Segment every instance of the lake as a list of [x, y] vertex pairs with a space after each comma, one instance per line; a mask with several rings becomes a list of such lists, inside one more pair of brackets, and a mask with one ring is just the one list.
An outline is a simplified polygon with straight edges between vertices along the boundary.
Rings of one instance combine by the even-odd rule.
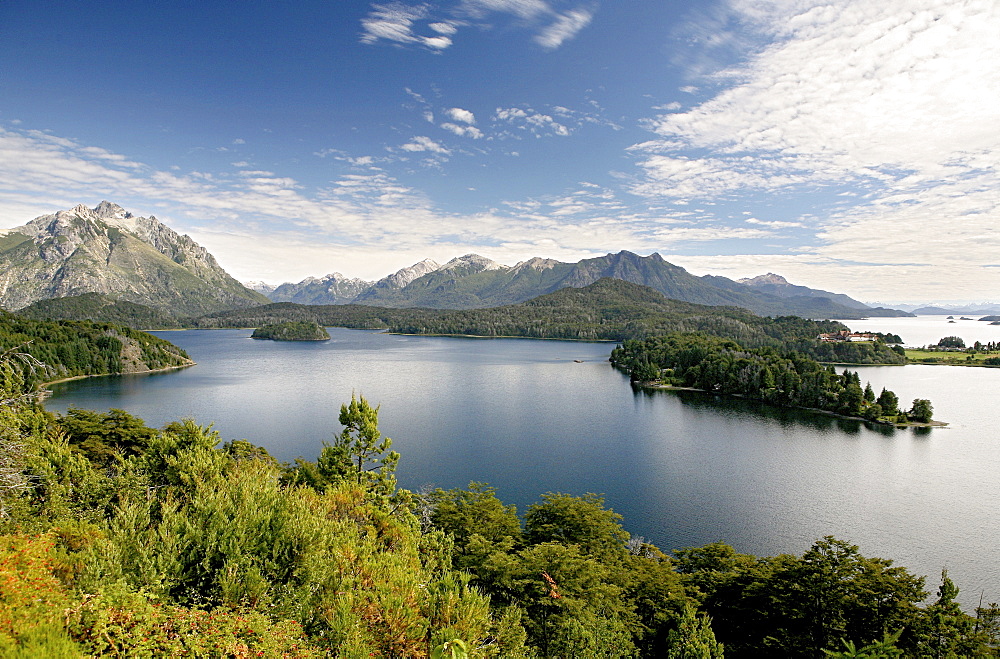
[[[967, 607], [1000, 599], [1000, 567], [993, 553], [1000, 540], [996, 509], [1000, 499], [1000, 460], [995, 405], [1000, 369], [924, 366], [858, 368], [863, 381], [895, 391], [904, 406], [917, 397], [930, 399], [946, 428], [898, 430], [692, 392], [634, 392], [625, 377], [606, 362], [613, 344], [509, 339], [466, 339], [406, 336], [331, 328], [331, 342], [288, 343], [249, 340], [250, 330], [194, 330], [154, 333], [186, 349], [199, 365], [161, 374], [86, 379], [54, 385], [49, 410], [122, 408], [157, 426], [186, 416], [215, 427], [225, 439], [244, 438], [263, 446], [280, 460], [313, 459], [339, 429], [338, 409], [355, 392], [381, 405], [380, 428], [402, 455], [397, 474], [402, 487], [464, 487], [474, 480], [497, 486], [500, 498], [522, 512], [544, 492], [599, 493], [623, 516], [626, 529], [668, 550], [723, 540], [752, 555], [801, 554], [818, 538], [829, 534], [859, 545], [863, 554], [888, 558], [928, 578], [927, 590], [935, 592], [941, 568], [948, 568]], [[909, 342], [904, 319], [872, 319], [857, 328], [898, 333]]]

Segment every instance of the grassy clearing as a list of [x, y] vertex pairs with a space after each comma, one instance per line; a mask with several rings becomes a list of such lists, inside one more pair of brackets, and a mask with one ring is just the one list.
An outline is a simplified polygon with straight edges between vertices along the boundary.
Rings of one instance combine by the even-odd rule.
[[953, 365], [983, 366], [984, 359], [1000, 357], [1000, 352], [983, 352], [969, 353], [962, 351], [936, 351], [916, 349], [905, 349], [907, 360], [911, 363], [940, 364]]

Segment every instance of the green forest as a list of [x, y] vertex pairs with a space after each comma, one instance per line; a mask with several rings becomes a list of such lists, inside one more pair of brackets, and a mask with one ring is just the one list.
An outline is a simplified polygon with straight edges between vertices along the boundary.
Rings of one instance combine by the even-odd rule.
[[113, 324], [63, 320], [57, 321], [33, 320], [0, 310], [0, 353], [8, 357], [10, 362], [30, 385], [35, 386], [54, 380], [75, 376], [132, 373], [194, 364], [185, 352], [167, 341], [144, 332]]
[[[581, 288], [564, 288], [522, 303], [483, 309], [455, 310], [409, 308], [387, 308], [363, 305], [310, 305], [279, 303], [207, 314], [196, 318], [165, 319], [163, 327], [220, 328], [243, 328], [294, 322], [358, 329], [384, 329], [395, 333], [497, 337], [515, 337], [619, 342], [630, 339], [642, 339], [677, 332], [697, 332], [732, 339], [748, 348], [769, 347], [795, 350], [818, 361], [855, 364], [905, 364], [905, 352], [884, 342], [818, 342], [817, 335], [849, 329], [838, 321], [804, 319], [794, 316], [764, 317], [738, 307], [701, 305], [668, 299], [652, 288], [616, 279], [603, 279]], [[117, 319], [134, 327], [149, 327], [158, 312], [128, 303], [115, 302], [101, 296], [82, 296], [38, 303], [21, 311], [34, 318]]]
[[266, 339], [280, 341], [320, 341], [329, 340], [330, 336], [325, 329], [315, 322], [301, 321], [290, 321], [281, 323], [263, 325], [255, 330], [250, 337], [254, 339]]
[[848, 329], [837, 321], [814, 321], [793, 316], [763, 317], [741, 308], [700, 305], [668, 299], [651, 288], [615, 279], [603, 279], [583, 288], [565, 288], [523, 303], [499, 307], [469, 310], [395, 309], [353, 305], [304, 305], [281, 303], [248, 309], [211, 314], [192, 321], [198, 327], [245, 327], [290, 320], [316, 322], [321, 325], [383, 330], [405, 334], [418, 334], [618, 341], [653, 337], [673, 332], [698, 332], [733, 339], [748, 347], [790, 347], [817, 360], [853, 364], [903, 364], [906, 360], [902, 350], [891, 348], [882, 341], [863, 343], [823, 343], [816, 340], [817, 335]]
[[264, 657], [897, 657], [996, 656], [1000, 645], [1000, 608], [992, 604], [967, 615], [956, 602], [957, 589], [945, 572], [931, 595], [923, 579], [886, 559], [863, 556], [855, 545], [830, 537], [818, 539], [803, 555], [750, 556], [721, 543], [667, 553], [625, 530], [622, 519], [596, 494], [545, 493], [521, 515], [486, 484], [472, 483], [464, 489], [411, 492], [397, 487], [394, 472], [401, 457], [378, 429], [379, 408], [354, 396], [340, 407], [339, 423], [316, 459], [279, 464], [264, 449], [243, 441], [220, 442], [219, 432], [184, 419], [155, 430], [124, 411], [47, 413], [38, 406], [29, 386], [9, 358], [0, 362], [0, 651], [4, 657], [163, 656]]
[[86, 293], [80, 295], [40, 300], [17, 311], [17, 315], [36, 320], [69, 320], [111, 323], [138, 329], [164, 329], [180, 327], [180, 322], [169, 313], [144, 305], [117, 299], [98, 293]]
[[845, 370], [839, 375], [833, 365], [824, 366], [802, 352], [792, 349], [780, 350], [770, 347], [747, 349], [735, 341], [696, 333], [675, 333], [651, 339], [626, 341], [611, 352], [611, 363], [627, 372], [634, 383], [688, 387], [721, 394], [738, 395], [780, 406], [818, 409], [852, 417], [862, 417], [871, 421], [884, 423], [931, 422], [933, 410], [931, 402], [917, 398], [909, 410], [900, 409], [897, 394], [884, 389], [877, 396], [868, 382], [863, 388], [858, 373]]

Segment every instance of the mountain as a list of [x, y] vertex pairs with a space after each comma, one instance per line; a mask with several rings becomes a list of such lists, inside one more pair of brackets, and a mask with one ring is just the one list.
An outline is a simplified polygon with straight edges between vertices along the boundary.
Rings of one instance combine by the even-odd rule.
[[417, 278], [442, 268], [440, 264], [430, 259], [425, 260], [402, 269], [375, 282], [371, 282], [355, 278], [349, 278], [336, 271], [321, 278], [309, 277], [298, 283], [287, 282], [275, 287], [261, 282], [248, 282], [254, 289], [265, 295], [273, 302], [287, 302], [316, 305], [347, 304], [370, 297], [375, 298], [386, 295], [403, 288]]
[[760, 291], [780, 297], [825, 297], [838, 304], [855, 309], [868, 309], [867, 305], [843, 294], [838, 294], [789, 283], [784, 277], [773, 273], [768, 273], [751, 278], [744, 278], [735, 281]]
[[[692, 275], [682, 268], [665, 261], [658, 253], [643, 257], [627, 251], [570, 263], [536, 258], [511, 267], [504, 266], [475, 255], [466, 255], [418, 278], [401, 288], [367, 291], [355, 299], [354, 303], [393, 307], [417, 307], [458, 309], [483, 308], [518, 303], [567, 287], [581, 288], [603, 278], [617, 279], [653, 288], [671, 299], [705, 305], [723, 305], [743, 307], [761, 315], [796, 315], [805, 317], [855, 319], [883, 313], [876, 310], [843, 305], [826, 297], [807, 295], [780, 296], [722, 277]], [[907, 315], [902, 312], [884, 312], [893, 315]]]
[[320, 278], [310, 277], [297, 284], [285, 283], [275, 288], [269, 293], [265, 293], [272, 302], [290, 302], [304, 304], [347, 304], [372, 286], [371, 282], [355, 278], [348, 278], [339, 273], [335, 272]]
[[[452, 309], [470, 308], [495, 305], [481, 299], [479, 295], [481, 284], [491, 282], [497, 277], [501, 277], [511, 268], [478, 255], [470, 254], [455, 258], [440, 266], [414, 278], [401, 287], [389, 284], [404, 281], [400, 279], [381, 286], [377, 284], [356, 298], [353, 303], [389, 307], [418, 307]], [[431, 266], [433, 262], [424, 261], [409, 270], [408, 275], [414, 274], [420, 270]]]
[[179, 315], [196, 315], [219, 310], [252, 306], [267, 303], [266, 297], [243, 286], [224, 271], [209, 252], [187, 236], [178, 234], [153, 217], [137, 217], [115, 204], [104, 201], [92, 210], [83, 205], [36, 218], [23, 226], [0, 232], [0, 307], [18, 309], [40, 300], [94, 292]]
[[535, 258], [508, 267], [477, 254], [468, 254], [440, 265], [430, 260], [423, 261], [372, 284], [355, 279], [349, 280], [336, 273], [321, 279], [309, 278], [297, 284], [283, 284], [268, 295], [272, 301], [311, 304], [360, 304], [394, 308], [469, 309], [515, 304], [568, 287], [581, 288], [604, 278], [611, 278], [651, 287], [671, 299], [705, 305], [738, 306], [762, 315], [794, 315], [813, 318], [856, 319], [873, 316], [900, 316], [909, 314], [895, 310], [873, 309], [847, 296], [790, 284], [782, 277], [771, 274], [739, 282], [723, 277], [709, 275], [698, 277], [654, 254], [644, 257], [626, 251], [571, 263]]
[[246, 281], [241, 283], [247, 288], [267, 296], [273, 292], [278, 286], [261, 281], [254, 280], [252, 281]]
[[994, 305], [985, 304], [981, 305], [949, 306], [948, 307], [930, 306], [919, 307], [913, 310], [913, 314], [920, 315], [986, 315], [1000, 313], [1000, 305]]

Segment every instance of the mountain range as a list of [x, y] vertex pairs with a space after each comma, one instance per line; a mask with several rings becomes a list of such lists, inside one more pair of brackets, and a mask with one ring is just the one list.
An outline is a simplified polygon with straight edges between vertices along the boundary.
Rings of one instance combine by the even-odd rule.
[[428, 258], [372, 283], [336, 273], [272, 287], [257, 281], [246, 287], [227, 274], [206, 249], [152, 217], [138, 217], [115, 204], [104, 200], [93, 209], [82, 205], [35, 218], [21, 227], [0, 231], [0, 307], [15, 311], [41, 301], [97, 294], [62, 304], [32, 305], [31, 314], [99, 318], [109, 314], [154, 323], [157, 315], [116, 303], [141, 304], [178, 319], [281, 301], [311, 305], [352, 304], [394, 308], [463, 309], [489, 308], [519, 303], [566, 288], [581, 288], [606, 277], [650, 287], [670, 299], [704, 305], [741, 307], [763, 316], [797, 315], [805, 318], [852, 318], [910, 315], [896, 310], [872, 308], [845, 295], [794, 285], [775, 273], [738, 281], [711, 275], [696, 277], [655, 253], [645, 257], [625, 251], [571, 263], [536, 257], [510, 267], [472, 253], [441, 264]]
[[153, 217], [137, 217], [115, 204], [105, 201], [92, 209], [82, 205], [38, 217], [21, 227], [0, 231], [0, 306], [9, 309], [19, 309], [39, 300], [97, 293], [117, 299], [145, 305], [177, 315], [198, 315], [212, 311], [258, 305], [269, 302], [266, 297], [245, 287], [222, 269], [212, 255], [186, 235], [180, 235]]
[[706, 305], [740, 306], [761, 315], [798, 315], [803, 317], [852, 319], [875, 316], [905, 316], [905, 312], [870, 307], [848, 296], [791, 284], [781, 276], [771, 273], [750, 279], [736, 281], [723, 277], [709, 275], [698, 277], [654, 254], [643, 257], [627, 251], [571, 263], [536, 257], [509, 267], [473, 253], [456, 258], [442, 265], [427, 259], [375, 282], [368, 282], [333, 273], [321, 278], [310, 277], [296, 284], [286, 283], [272, 289], [258, 288], [273, 301], [306, 304], [360, 304], [387, 307], [417, 307], [443, 309], [485, 308], [518, 303], [568, 287], [580, 288], [603, 278], [618, 279], [650, 287], [671, 299]]

